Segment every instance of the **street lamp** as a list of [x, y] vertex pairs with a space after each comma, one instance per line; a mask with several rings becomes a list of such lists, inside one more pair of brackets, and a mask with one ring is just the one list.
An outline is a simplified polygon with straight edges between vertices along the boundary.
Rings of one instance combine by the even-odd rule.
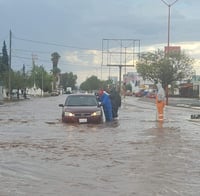
[[[167, 6], [168, 6], [168, 35], [167, 48], [166, 53], [167, 51], [167, 58], [169, 58], [169, 53], [170, 39], [170, 14], [171, 8], [178, 0], [173, 1], [172, 3], [168, 3], [164, 0], [160, 0]], [[168, 105], [168, 83], [166, 86], [166, 105]]]
[[169, 53], [170, 39], [170, 17], [171, 7], [179, 0], [175, 0], [175, 1], [171, 3], [167, 3], [165, 0], [161, 0], [167, 7], [168, 5], [168, 34], [167, 49], [167, 55]]

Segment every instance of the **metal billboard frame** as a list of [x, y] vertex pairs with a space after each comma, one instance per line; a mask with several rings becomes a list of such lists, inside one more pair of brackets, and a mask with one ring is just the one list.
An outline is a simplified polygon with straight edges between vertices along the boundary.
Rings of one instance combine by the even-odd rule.
[[115, 67], [119, 67], [119, 85], [121, 91], [121, 73], [122, 67], [134, 67], [136, 62], [140, 57], [140, 40], [138, 39], [102, 39], [102, 61], [101, 68], [102, 66]]

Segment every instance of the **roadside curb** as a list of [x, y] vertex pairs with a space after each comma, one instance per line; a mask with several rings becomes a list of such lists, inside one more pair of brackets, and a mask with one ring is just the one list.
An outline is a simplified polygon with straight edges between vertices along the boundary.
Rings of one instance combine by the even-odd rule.
[[176, 107], [180, 107], [189, 108], [200, 110], [200, 106], [195, 106], [188, 104], [177, 104]]
[[[181, 100], [175, 100], [171, 99], [169, 104], [165, 106], [177, 107], [188, 108], [189, 108], [197, 110], [200, 110], [200, 102], [198, 103], [195, 99], [192, 103], [192, 100], [188, 101], [188, 103], [183, 103], [184, 101], [180, 99]], [[142, 97], [142, 98], [137, 99], [140, 101], [149, 103], [154, 104], [154, 100], [155, 102], [154, 98], [153, 100], [149, 98]], [[127, 102], [129, 102], [128, 100]]]

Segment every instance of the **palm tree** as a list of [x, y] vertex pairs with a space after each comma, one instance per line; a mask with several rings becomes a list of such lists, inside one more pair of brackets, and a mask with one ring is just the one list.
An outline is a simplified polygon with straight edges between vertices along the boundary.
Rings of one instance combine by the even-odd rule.
[[58, 81], [58, 76], [59, 78], [60, 69], [56, 66], [58, 66], [58, 62], [60, 58], [60, 55], [56, 52], [55, 52], [51, 54], [51, 59], [53, 66], [53, 71], [52, 69], [53, 75], [53, 90], [56, 90], [56, 81]]

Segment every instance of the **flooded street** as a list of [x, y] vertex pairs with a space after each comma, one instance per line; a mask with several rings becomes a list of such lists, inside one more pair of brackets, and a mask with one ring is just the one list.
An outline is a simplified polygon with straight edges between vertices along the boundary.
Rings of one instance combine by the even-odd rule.
[[141, 196], [200, 196], [200, 122], [190, 121], [190, 115], [194, 113], [200, 113], [200, 110], [167, 106], [165, 110], [165, 121], [161, 126], [155, 121], [156, 117], [155, 104], [143, 102], [134, 97], [128, 97], [123, 101], [122, 106], [119, 111], [119, 120], [109, 123], [95, 125], [79, 124], [69, 125], [61, 123], [61, 110], [58, 106], [59, 103], [64, 103], [65, 95], [56, 97], [40, 98], [32, 98], [28, 100], [10, 103], [6, 103], [0, 107], [0, 196], [61, 196], [65, 195], [74, 196], [130, 196], [134, 195]]

